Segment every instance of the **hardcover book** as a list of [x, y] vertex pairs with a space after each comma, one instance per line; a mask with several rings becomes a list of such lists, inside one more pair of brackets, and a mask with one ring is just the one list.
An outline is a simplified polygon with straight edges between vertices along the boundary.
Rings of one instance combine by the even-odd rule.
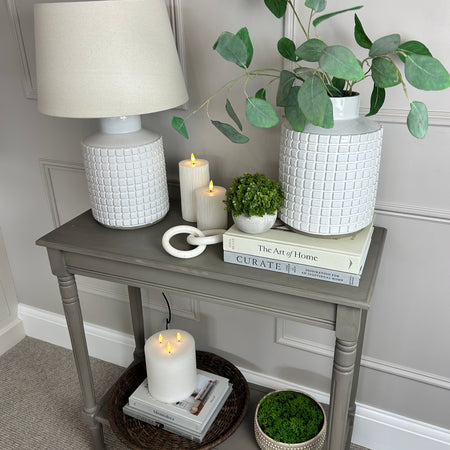
[[138, 410], [162, 424], [170, 424], [175, 426], [184, 428], [193, 432], [198, 433], [202, 431], [222, 400], [229, 395], [229, 390], [230, 384], [227, 378], [198, 369], [197, 370], [197, 386], [191, 396], [184, 400], [174, 403], [163, 403], [153, 398], [149, 392], [147, 378], [142, 382], [129, 398], [129, 406]]
[[333, 237], [318, 237], [295, 232], [285, 229], [274, 228], [259, 234], [251, 234], [242, 232], [234, 225], [223, 234], [223, 251], [239, 253], [276, 260], [350, 273], [356, 275], [360, 274], [363, 265], [369, 248], [373, 231], [373, 224], [351, 235]]
[[201, 443], [207, 433], [224, 405], [228, 397], [232, 390], [232, 386], [230, 383], [227, 389], [213, 410], [209, 418], [200, 432], [175, 424], [162, 421], [159, 417], [157, 418], [138, 408], [132, 407], [128, 402], [123, 408], [123, 413], [129, 416], [170, 432], [182, 436], [195, 442]]
[[310, 278], [358, 287], [363, 269], [363, 266], [360, 273], [356, 274], [311, 266], [296, 263], [277, 260], [239, 253], [234, 252], [224, 251], [224, 261], [229, 263], [241, 265], [254, 268]]

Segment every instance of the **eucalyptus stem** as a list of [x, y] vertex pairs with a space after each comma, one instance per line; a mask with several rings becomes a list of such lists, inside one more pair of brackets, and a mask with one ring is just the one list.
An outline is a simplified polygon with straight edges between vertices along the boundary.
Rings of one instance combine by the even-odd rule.
[[309, 39], [309, 35], [306, 30], [302, 23], [302, 22], [291, 0], [288, 0], [288, 3], [292, 9], [295, 16], [306, 38]]

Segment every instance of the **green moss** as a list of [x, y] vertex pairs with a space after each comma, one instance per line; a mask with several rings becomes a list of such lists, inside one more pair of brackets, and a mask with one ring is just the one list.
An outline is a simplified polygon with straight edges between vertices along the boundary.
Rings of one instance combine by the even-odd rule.
[[276, 182], [259, 173], [253, 174], [246, 173], [242, 176], [235, 178], [231, 187], [227, 190], [225, 203], [226, 209], [236, 216], [242, 214], [248, 217], [255, 216], [262, 216], [265, 214], [273, 214], [282, 208], [283, 200], [283, 194], [280, 185]]
[[309, 397], [297, 392], [291, 391], [283, 391], [273, 393], [264, 399], [259, 407], [257, 418], [259, 425], [265, 434], [276, 441], [286, 443], [300, 443], [311, 439], [319, 433], [323, 425], [324, 421], [323, 412], [317, 403]]

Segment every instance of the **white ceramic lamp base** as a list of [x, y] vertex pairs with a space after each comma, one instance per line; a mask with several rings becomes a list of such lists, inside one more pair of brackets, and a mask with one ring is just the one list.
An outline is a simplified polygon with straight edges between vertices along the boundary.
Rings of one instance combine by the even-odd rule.
[[[131, 229], [144, 227], [160, 221], [167, 213], [169, 209], [168, 191], [162, 138], [157, 134], [140, 128], [140, 119], [138, 115], [130, 118], [122, 118], [102, 119], [101, 132], [85, 139], [82, 143], [82, 150], [93, 216], [100, 223], [110, 228]], [[120, 121], [131, 120], [126, 125]]]

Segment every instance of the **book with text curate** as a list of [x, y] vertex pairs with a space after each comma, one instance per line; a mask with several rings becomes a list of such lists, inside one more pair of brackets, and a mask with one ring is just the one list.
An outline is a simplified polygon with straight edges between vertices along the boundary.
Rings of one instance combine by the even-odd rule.
[[361, 272], [370, 244], [373, 231], [373, 224], [353, 234], [337, 237], [325, 237], [308, 235], [284, 229], [271, 229], [261, 234], [251, 234], [242, 232], [234, 225], [223, 234], [223, 250], [227, 251], [299, 264], [350, 273], [357, 275]]
[[355, 274], [311, 266], [278, 260], [239, 253], [234, 252], [224, 251], [224, 261], [230, 263], [265, 270], [277, 272], [297, 276], [315, 279], [353, 286], [359, 286], [362, 271], [362, 267], [360, 274]]

